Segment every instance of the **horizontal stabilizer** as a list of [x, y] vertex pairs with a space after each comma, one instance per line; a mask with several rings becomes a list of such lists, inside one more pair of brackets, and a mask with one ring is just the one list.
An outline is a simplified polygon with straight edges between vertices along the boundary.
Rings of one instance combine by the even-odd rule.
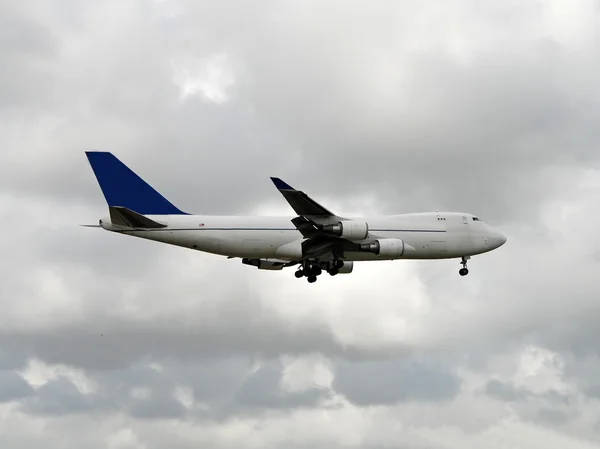
[[167, 226], [166, 224], [159, 223], [133, 211], [123, 207], [113, 206], [109, 207], [110, 215], [112, 224], [136, 228], [154, 229], [155, 228], [163, 228]]
[[152, 215], [185, 214], [171, 203], [111, 153], [98, 151], [87, 151], [86, 155], [92, 168], [109, 207], [116, 206], [121, 206], [145, 215]]

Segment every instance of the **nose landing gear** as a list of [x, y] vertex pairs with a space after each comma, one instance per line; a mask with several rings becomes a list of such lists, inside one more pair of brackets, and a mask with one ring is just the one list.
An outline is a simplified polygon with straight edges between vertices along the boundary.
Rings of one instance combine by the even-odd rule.
[[460, 276], [464, 276], [468, 274], [469, 272], [468, 268], [467, 267], [467, 262], [469, 258], [470, 260], [470, 256], [462, 256], [460, 264], [461, 262], [462, 266], [464, 267], [459, 270], [459, 274]]

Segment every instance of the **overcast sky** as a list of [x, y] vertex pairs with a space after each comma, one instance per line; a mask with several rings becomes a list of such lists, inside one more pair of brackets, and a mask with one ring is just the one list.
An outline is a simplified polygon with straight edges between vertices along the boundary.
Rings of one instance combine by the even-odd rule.
[[[600, 448], [600, 166], [600, 7], [595, 0], [270, 1], [122, 0], [98, 2], [84, 0], [38, 1], [0, 1], [0, 248], [2, 252], [0, 294], [0, 445], [4, 448], [62, 447], [66, 449], [311, 448]], [[294, 278], [293, 271], [264, 272], [232, 260], [77, 226], [107, 215], [105, 202], [83, 152], [91, 148], [112, 151], [184, 211], [209, 214], [293, 214], [268, 177], [277, 175], [339, 214], [379, 214], [439, 210], [471, 212], [506, 233], [509, 241], [500, 250], [472, 258], [468, 277], [458, 277], [459, 261], [404, 261], [358, 264], [351, 276], [323, 277], [314, 285]]]

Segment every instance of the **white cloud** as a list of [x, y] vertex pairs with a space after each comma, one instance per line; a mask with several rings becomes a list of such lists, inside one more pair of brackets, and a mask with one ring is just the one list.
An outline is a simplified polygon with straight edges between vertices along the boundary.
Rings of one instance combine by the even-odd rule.
[[184, 62], [173, 62], [174, 77], [173, 80], [180, 90], [180, 100], [185, 101], [195, 95], [201, 95], [208, 100], [215, 103], [220, 104], [229, 100], [229, 92], [235, 83], [235, 79], [228, 61], [228, 57], [225, 53], [220, 53], [209, 56], [205, 59], [186, 58]]
[[564, 367], [564, 362], [560, 355], [546, 349], [530, 346], [526, 346], [519, 356], [519, 361], [517, 371], [514, 376], [514, 381], [515, 385], [524, 387], [535, 393], [544, 393], [550, 391], [556, 391], [560, 393], [570, 393], [570, 387], [563, 382], [562, 378]]
[[315, 387], [324, 388], [330, 388], [333, 379], [333, 375], [329, 361], [319, 354], [293, 358], [286, 363], [283, 373], [282, 380], [282, 387], [287, 391], [301, 391]]

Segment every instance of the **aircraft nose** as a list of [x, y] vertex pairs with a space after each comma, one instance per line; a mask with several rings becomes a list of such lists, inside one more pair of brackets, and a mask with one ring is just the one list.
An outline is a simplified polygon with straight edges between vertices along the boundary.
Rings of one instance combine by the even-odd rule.
[[494, 231], [490, 239], [493, 245], [497, 248], [501, 246], [506, 243], [507, 239], [506, 235], [505, 235], [499, 231], [495, 230]]

